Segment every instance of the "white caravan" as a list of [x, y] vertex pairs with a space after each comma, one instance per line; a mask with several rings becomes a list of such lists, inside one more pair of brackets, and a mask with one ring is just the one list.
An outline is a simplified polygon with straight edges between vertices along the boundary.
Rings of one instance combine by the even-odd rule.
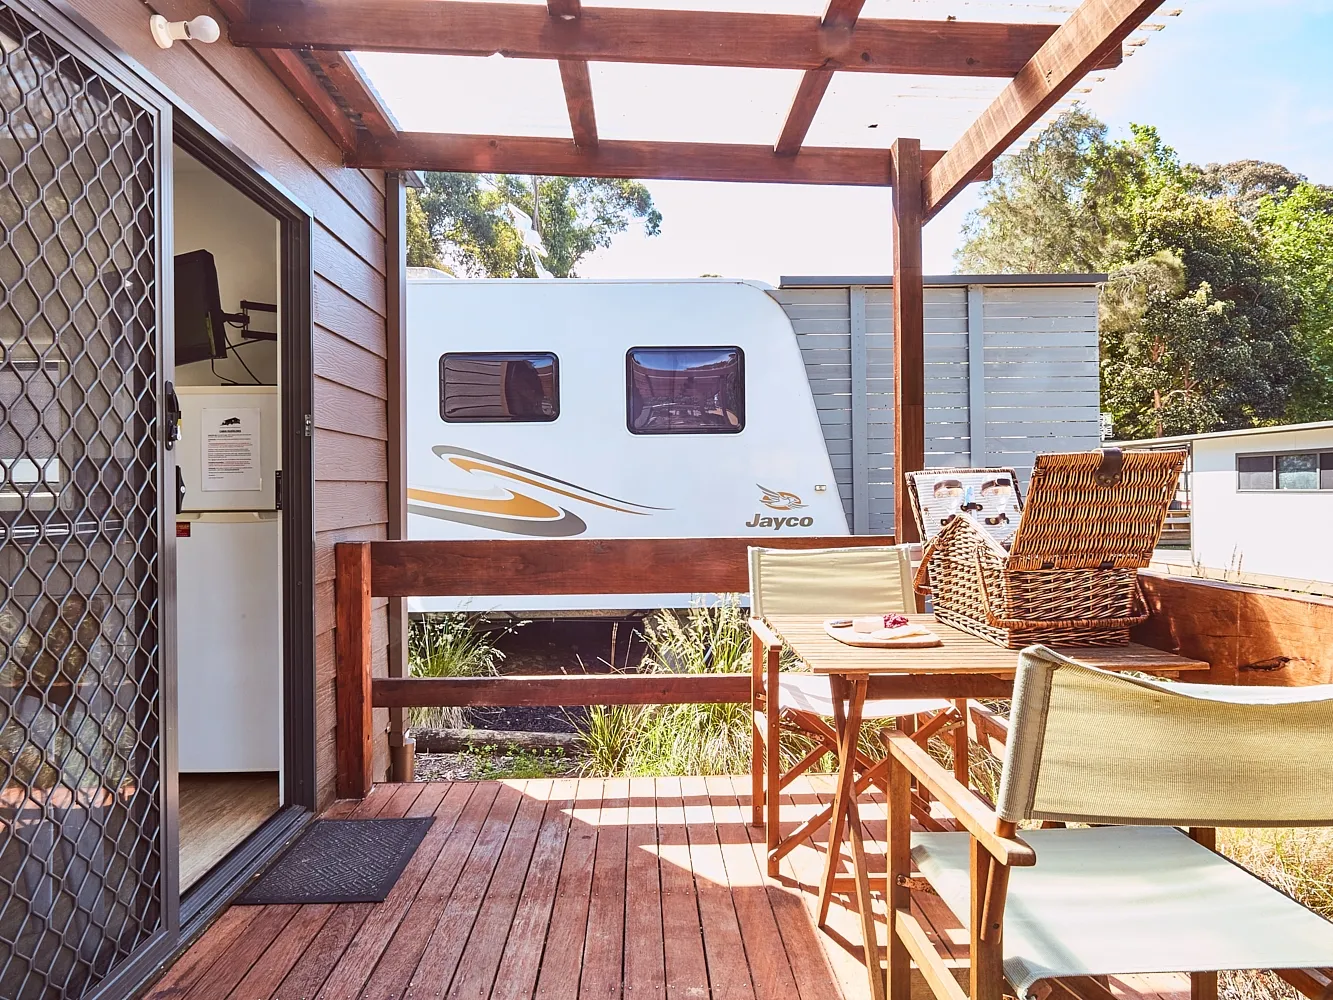
[[[412, 539], [747, 536], [761, 542], [782, 534], [831, 535], [892, 532], [891, 334], [886, 279], [796, 279], [779, 289], [740, 280], [461, 280], [415, 268], [408, 286], [407, 437], [408, 534]], [[1064, 450], [1097, 442], [1095, 277], [1051, 277], [1038, 289], [1032, 279], [964, 279], [927, 279], [928, 445], [932, 465], [1011, 464], [1022, 469], [1037, 450]], [[596, 608], [598, 599], [477, 597], [468, 604], [475, 610]], [[1054, 362], [1025, 369], [1032, 377], [1005, 383], [1018, 369], [1003, 362], [1015, 336], [1030, 341], [1055, 347]], [[1012, 296], [1015, 285], [1041, 292], [1035, 322], [1011, 320], [1026, 307]], [[996, 330], [968, 329], [988, 289]], [[453, 600], [418, 599], [412, 610], [443, 610], [460, 606]], [[1008, 384], [1015, 390], [988, 400], [982, 390]], [[1016, 400], [1022, 407], [991, 413], [996, 400]], [[1022, 424], [1044, 413], [1058, 416], [1059, 423]], [[969, 426], [969, 402], [985, 426]], [[974, 458], [968, 441], [987, 442]], [[622, 606], [662, 606], [656, 599]]]

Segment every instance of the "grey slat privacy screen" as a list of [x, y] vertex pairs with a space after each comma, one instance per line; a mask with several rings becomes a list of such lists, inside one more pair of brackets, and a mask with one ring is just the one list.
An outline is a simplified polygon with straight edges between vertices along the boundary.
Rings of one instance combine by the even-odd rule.
[[[951, 276], [949, 284], [926, 284], [925, 301], [926, 466], [930, 467], [1003, 466], [1015, 468], [1025, 489], [1036, 453], [1083, 451], [1099, 447], [1098, 288], [1095, 281], [1005, 285], [993, 282], [968, 284], [966, 276]], [[782, 287], [771, 292], [792, 320], [850, 528], [857, 534], [894, 532], [892, 291], [886, 286], [833, 283]]]

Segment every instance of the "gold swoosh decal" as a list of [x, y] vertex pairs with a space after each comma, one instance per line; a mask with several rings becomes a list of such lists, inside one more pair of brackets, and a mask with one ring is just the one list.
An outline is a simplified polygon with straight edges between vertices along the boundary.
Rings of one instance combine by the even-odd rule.
[[[584, 533], [588, 525], [576, 514], [530, 495], [496, 484], [491, 491], [506, 494], [502, 496], [478, 496], [409, 487], [407, 491], [410, 513], [486, 528], [504, 533], [547, 537], [567, 537]], [[617, 512], [645, 515], [660, 509], [623, 501], [550, 476], [540, 471], [524, 468], [484, 454], [438, 444], [431, 449], [436, 456], [467, 474], [484, 473], [566, 498]]]
[[457, 467], [468, 472], [479, 471], [491, 473], [592, 505], [620, 512], [644, 515], [644, 512], [595, 500], [585, 496], [502, 469], [462, 457], [453, 457], [449, 460]]
[[504, 498], [481, 498], [442, 493], [421, 489], [408, 488], [408, 498], [477, 512], [529, 518], [556, 518], [561, 516], [561, 511], [525, 494], [516, 493]]

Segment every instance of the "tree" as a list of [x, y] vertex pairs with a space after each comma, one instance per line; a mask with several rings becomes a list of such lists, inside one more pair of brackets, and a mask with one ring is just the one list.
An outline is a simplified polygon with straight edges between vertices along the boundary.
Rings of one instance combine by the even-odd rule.
[[1300, 182], [1284, 196], [1270, 194], [1260, 199], [1255, 210], [1256, 225], [1266, 238], [1268, 253], [1283, 273], [1289, 289], [1301, 304], [1303, 312], [1297, 325], [1298, 339], [1312, 365], [1312, 377], [1293, 399], [1290, 415], [1294, 420], [1323, 420], [1333, 417], [1333, 189]]
[[[538, 273], [538, 260], [553, 277], [574, 277], [579, 261], [594, 250], [608, 246], [615, 235], [625, 231], [633, 220], [640, 220], [647, 236], [660, 233], [661, 218], [646, 187], [636, 182], [620, 179], [549, 177], [532, 178], [501, 174], [491, 175], [431, 172], [425, 175], [426, 185], [420, 199], [430, 234], [444, 261], [466, 275], [500, 277], [535, 277]], [[539, 255], [524, 234], [529, 220], [546, 253]]]
[[436, 245], [430, 233], [427, 217], [416, 191], [409, 189], [406, 195], [406, 213], [405, 222], [407, 249], [407, 265], [411, 267], [423, 267], [441, 269], [442, 265]]
[[[1104, 271], [1111, 274], [1101, 302], [1103, 407], [1114, 415], [1117, 429], [1127, 436], [1206, 431], [1275, 421], [1293, 413], [1320, 380], [1302, 322], [1304, 299], [1254, 220], [1260, 202], [1270, 206], [1270, 229], [1286, 233], [1290, 260], [1316, 257], [1324, 244], [1295, 238], [1309, 214], [1300, 202], [1284, 215], [1277, 206], [1289, 196], [1283, 182], [1297, 176], [1279, 166], [1248, 161], [1204, 168], [1184, 165], [1153, 127], [1134, 125], [1128, 138], [1111, 141], [1103, 124], [1077, 106], [1059, 118], [1025, 149], [997, 164], [995, 179], [982, 190], [986, 203], [968, 218], [958, 264], [977, 271]], [[1243, 211], [1253, 195], [1257, 207], [1248, 217]]]
[[1230, 198], [1236, 210], [1246, 219], [1254, 219], [1262, 199], [1284, 196], [1306, 182], [1306, 177], [1277, 163], [1248, 159], [1222, 164], [1213, 163], [1201, 168], [1195, 168], [1194, 188], [1198, 193], [1211, 198]]
[[1097, 270], [1105, 255], [1106, 233], [1087, 199], [1091, 170], [1107, 149], [1107, 127], [1078, 106], [1058, 117], [1027, 146], [995, 163], [993, 179], [982, 187], [983, 205], [968, 216], [963, 225], [964, 242], [956, 257], [959, 270], [974, 273], [1059, 273]]
[[1118, 432], [1127, 437], [1156, 436], [1243, 427], [1282, 419], [1293, 393], [1310, 379], [1310, 364], [1296, 342], [1300, 307], [1254, 238], [1254, 232], [1229, 203], [1169, 189], [1137, 206], [1138, 236], [1128, 251], [1130, 262], [1112, 272], [1101, 304], [1103, 408], [1112, 413]]

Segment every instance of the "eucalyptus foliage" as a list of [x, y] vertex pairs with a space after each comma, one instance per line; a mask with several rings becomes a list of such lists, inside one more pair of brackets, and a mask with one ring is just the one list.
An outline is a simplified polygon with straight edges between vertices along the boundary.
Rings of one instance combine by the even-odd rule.
[[[522, 176], [518, 175], [426, 172], [424, 188], [416, 198], [422, 208], [426, 241], [409, 241], [409, 265], [431, 266], [429, 249], [435, 248], [436, 260], [455, 273], [475, 277], [536, 277], [539, 261], [553, 277], [575, 277], [577, 264], [592, 251], [609, 246], [612, 239], [637, 220], [647, 235], [658, 235], [662, 219], [647, 188], [638, 182], [621, 179]], [[529, 218], [546, 252], [537, 253], [516, 221], [513, 209]]]
[[1253, 160], [1199, 167], [1183, 163], [1153, 127], [1134, 125], [1128, 138], [1112, 140], [1105, 125], [1080, 107], [1064, 113], [1025, 148], [1001, 160], [983, 192], [984, 202], [966, 221], [958, 266], [974, 272], [1106, 272], [1109, 276], [1101, 304], [1103, 409], [1112, 413], [1119, 435], [1137, 437], [1237, 428], [1294, 419], [1323, 419], [1333, 416], [1333, 197], [1281, 165]]

